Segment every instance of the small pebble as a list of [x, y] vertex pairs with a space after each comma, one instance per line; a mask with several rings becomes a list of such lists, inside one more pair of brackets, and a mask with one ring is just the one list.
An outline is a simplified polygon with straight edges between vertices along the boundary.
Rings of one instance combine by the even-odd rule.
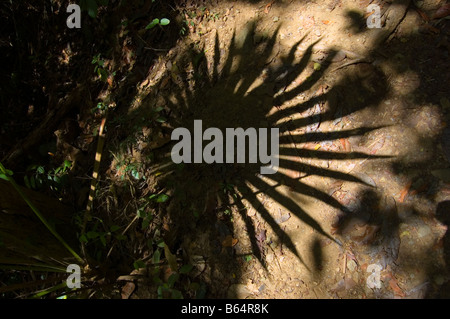
[[431, 231], [430, 227], [426, 225], [423, 225], [419, 226], [418, 230], [418, 234], [419, 238], [421, 238], [427, 236]]
[[357, 266], [355, 261], [351, 259], [347, 261], [347, 268], [351, 271], [353, 272], [356, 268]]

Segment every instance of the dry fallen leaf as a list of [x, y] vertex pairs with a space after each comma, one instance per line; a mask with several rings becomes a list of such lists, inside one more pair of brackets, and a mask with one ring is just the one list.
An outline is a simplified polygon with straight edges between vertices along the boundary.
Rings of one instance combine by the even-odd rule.
[[443, 18], [450, 15], [450, 3], [448, 3], [442, 6], [437, 10], [433, 16], [433, 19], [438, 19]]
[[231, 235], [228, 235], [222, 242], [222, 246], [225, 247], [231, 247], [235, 246], [238, 242], [238, 239], [233, 238]]
[[268, 14], [271, 7], [274, 1], [274, 0], [272, 1], [266, 5], [264, 10], [265, 14]]
[[341, 138], [339, 139], [344, 150], [344, 151], [349, 152], [351, 151], [351, 146], [348, 140], [348, 139]]
[[135, 289], [135, 284], [132, 282], [128, 282], [122, 287], [121, 294], [122, 299], [129, 299], [129, 298], [134, 291]]
[[169, 247], [165, 244], [164, 243], [164, 248], [165, 256], [167, 260], [172, 271], [177, 271], [178, 265], [177, 266], [176, 256], [171, 253]]
[[407, 195], [412, 184], [411, 180], [404, 188], [401, 192], [399, 197], [399, 201], [400, 203], [404, 202], [405, 199]]
[[405, 297], [406, 295], [402, 289], [398, 286], [398, 282], [397, 280], [391, 272], [389, 271], [384, 277], [389, 279], [389, 285], [392, 290], [393, 290], [395, 295], [401, 297]]
[[397, 280], [394, 278], [392, 278], [389, 282], [390, 289], [391, 288], [394, 292], [394, 294], [400, 297], [404, 297], [406, 296], [402, 289], [398, 286]]
[[111, 76], [108, 76], [107, 81], [108, 84], [111, 88], [113, 85], [113, 76], [109, 75]]

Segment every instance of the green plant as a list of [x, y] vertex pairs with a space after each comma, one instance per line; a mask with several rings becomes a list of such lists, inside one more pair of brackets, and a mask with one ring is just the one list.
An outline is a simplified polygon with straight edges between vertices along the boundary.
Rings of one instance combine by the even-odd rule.
[[44, 166], [40, 165], [32, 165], [27, 168], [26, 173], [24, 180], [25, 186], [31, 189], [38, 190], [43, 187], [47, 187], [51, 190], [55, 192], [60, 192], [63, 187], [67, 184], [68, 180], [68, 173], [72, 166], [72, 162], [66, 159], [59, 167], [46, 171]]
[[[186, 31], [186, 29], [184, 25], [182, 25], [179, 32], [180, 35], [185, 35]], [[187, 21], [183, 21], [183, 22], [187, 24]]]
[[156, 18], [146, 26], [145, 29], [151, 29], [158, 25], [161, 26], [165, 26], [169, 24], [170, 22], [170, 20], [166, 18], [162, 18], [161, 20], [157, 18]]
[[99, 102], [95, 107], [91, 109], [91, 112], [94, 113], [98, 111], [102, 113], [103, 113], [108, 109], [108, 105], [107, 104], [103, 102]]
[[141, 171], [142, 163], [132, 162], [129, 160], [123, 162], [119, 162], [116, 167], [117, 172], [120, 176], [121, 180], [124, 180], [125, 176], [129, 174], [136, 180], [145, 179], [145, 176], [139, 172]]
[[227, 182], [223, 182], [225, 183], [220, 183], [222, 189], [225, 194], [228, 194], [234, 197], [235, 199], [237, 196], [237, 194], [235, 192], [235, 185]]
[[99, 261], [103, 256], [105, 249], [108, 245], [113, 239], [120, 241], [126, 239], [126, 236], [122, 235], [119, 231], [120, 227], [119, 225], [115, 225], [108, 226], [101, 218], [95, 217], [95, 222], [90, 229], [86, 233], [82, 233], [79, 238], [80, 242], [86, 245], [86, 248], [89, 244], [92, 248], [93, 254]]
[[87, 11], [89, 16], [92, 18], [96, 18], [97, 16], [99, 6], [104, 6], [108, 5], [109, 0], [81, 0], [80, 3], [80, 7], [82, 11]]
[[150, 224], [153, 219], [153, 213], [149, 206], [153, 203], [162, 203], [166, 202], [169, 198], [169, 196], [165, 194], [161, 193], [162, 194], [153, 194], [144, 199], [144, 201], [142, 205], [138, 208], [137, 213], [137, 217], [142, 219], [142, 225], [141, 227], [143, 230], [148, 228]]
[[209, 20], [213, 21], [214, 23], [215, 21], [220, 19], [220, 14], [218, 13], [213, 13], [209, 15]]
[[188, 29], [194, 29], [195, 25], [194, 21], [192, 20], [185, 19], [184, 21], [183, 19], [183, 23], [179, 32], [181, 36], [182, 35], [185, 35], [188, 27]]
[[151, 116], [153, 120], [159, 123], [164, 123], [168, 120], [164, 116], [159, 113], [165, 109], [161, 106], [152, 109], [152, 116]]
[[183, 299], [183, 292], [192, 292], [199, 297], [203, 296], [204, 285], [189, 281], [189, 273], [193, 270], [193, 265], [189, 264], [182, 264], [181, 266], [177, 263], [176, 256], [171, 253], [168, 247], [162, 239], [155, 239], [148, 242], [149, 249], [153, 250], [152, 255], [144, 259], [138, 259], [133, 263], [133, 267], [137, 270], [144, 268], [148, 268], [148, 273], [156, 287], [156, 292], [159, 299], [163, 299], [167, 298], [174, 299]]
[[115, 76], [116, 72], [115, 71], [111, 73], [106, 70], [105, 67], [105, 60], [102, 58], [100, 53], [96, 55], [92, 59], [91, 63], [95, 65], [94, 70], [94, 71], [99, 77], [101, 81], [106, 82], [107, 82], [110, 76]]

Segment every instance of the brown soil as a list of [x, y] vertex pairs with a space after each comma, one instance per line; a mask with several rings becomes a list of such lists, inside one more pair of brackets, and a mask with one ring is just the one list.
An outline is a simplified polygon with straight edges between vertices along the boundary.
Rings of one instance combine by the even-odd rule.
[[[441, 71], [448, 68], [448, 46], [438, 46], [449, 26], [444, 20], [439, 35], [423, 31], [424, 22], [414, 7], [396, 9], [387, 2], [381, 1], [382, 13], [389, 8], [399, 24], [381, 43], [376, 29], [367, 29], [361, 19], [368, 1], [331, 1], [325, 3], [274, 2], [269, 9], [264, 1], [254, 4], [224, 2], [207, 6], [210, 13], [220, 13], [217, 21], [196, 21], [194, 33], [185, 39], [187, 47], [201, 48], [207, 58], [194, 66], [175, 53], [163, 61], [168, 69], [176, 63], [186, 71], [183, 84], [174, 81], [161, 91], [172, 111], [177, 105], [184, 119], [176, 124], [189, 127], [195, 119], [202, 119], [205, 127], [263, 127], [277, 125], [282, 131], [280, 168], [277, 174], [261, 176], [251, 167], [224, 167], [216, 169], [206, 165], [186, 165], [183, 170], [158, 182], [178, 184], [173, 193], [181, 194], [179, 203], [174, 199], [169, 208], [172, 231], [184, 253], [210, 288], [209, 297], [265, 298], [416, 298], [441, 296], [448, 279], [445, 242], [447, 228], [438, 210], [448, 199], [448, 187], [438, 170], [449, 166], [439, 143], [448, 110], [447, 74]], [[380, 265], [380, 288], [369, 288], [370, 265]], [[200, 218], [182, 226], [183, 216], [192, 214], [192, 210], [200, 212]], [[439, 0], [421, 9], [429, 14], [439, 7]], [[208, 79], [204, 81], [189, 77], [190, 71], [197, 72]], [[277, 78], [286, 68], [289, 74], [280, 82]], [[226, 183], [232, 186], [232, 192], [223, 188]], [[359, 63], [338, 67], [359, 59]], [[229, 244], [227, 235], [237, 240]]]

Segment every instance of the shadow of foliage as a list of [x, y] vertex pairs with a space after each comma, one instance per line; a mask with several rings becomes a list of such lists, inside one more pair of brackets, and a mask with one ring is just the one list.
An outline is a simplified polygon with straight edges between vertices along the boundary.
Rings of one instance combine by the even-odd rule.
[[[174, 251], [181, 246], [190, 258], [197, 255], [204, 256], [213, 264], [215, 260], [229, 261], [215, 264], [223, 274], [230, 270], [232, 255], [254, 255], [265, 266], [266, 244], [262, 238], [264, 230], [257, 219], [247, 216], [249, 209], [253, 208], [285, 247], [303, 261], [294, 242], [286, 233], [275, 216], [265, 207], [257, 195], [263, 193], [321, 235], [340, 245], [331, 235], [327, 233], [311, 214], [306, 212], [292, 197], [281, 191], [279, 187], [289, 186], [291, 192], [314, 198], [342, 212], [350, 211], [345, 206], [324, 191], [302, 182], [301, 176], [313, 175], [367, 185], [365, 181], [357, 176], [308, 163], [308, 159], [342, 160], [375, 158], [380, 157], [359, 152], [337, 152], [303, 148], [299, 145], [306, 142], [323, 143], [337, 139], [363, 135], [380, 127], [365, 127], [339, 131], [323, 132], [319, 129], [320, 123], [334, 120], [362, 109], [380, 100], [385, 92], [385, 79], [378, 83], [374, 92], [361, 85], [363, 78], [356, 76], [330, 88], [326, 86], [305, 100], [298, 103], [297, 96], [319, 85], [322, 77], [329, 65], [322, 65], [321, 70], [315, 70], [302, 82], [295, 81], [310, 65], [315, 43], [311, 44], [300, 58], [296, 58], [296, 52], [303, 39], [294, 45], [286, 55], [278, 57], [277, 37], [278, 30], [261, 42], [255, 43], [257, 21], [253, 21], [233, 36], [226, 50], [220, 49], [221, 37], [216, 33], [212, 49], [193, 47], [170, 64], [171, 89], [159, 93], [165, 100], [167, 121], [164, 125], [167, 134], [177, 127], [183, 127], [194, 133], [194, 120], [202, 120], [202, 129], [217, 128], [224, 132], [229, 128], [279, 128], [279, 170], [273, 175], [260, 175], [262, 163], [224, 164], [188, 163], [174, 164], [170, 156], [175, 140], [163, 146], [156, 152], [147, 150], [153, 157], [150, 174], [157, 175], [157, 181], [172, 197], [165, 217], [171, 226], [164, 239]], [[224, 240], [233, 235], [233, 224], [227, 215], [231, 211], [238, 214], [244, 222], [250, 241], [251, 251], [228, 247]], [[346, 107], [328, 109], [324, 107], [324, 102], [341, 97]], [[320, 246], [314, 249], [317, 267], [321, 264]], [[130, 112], [130, 118], [139, 114], [140, 109]], [[272, 63], [276, 57], [282, 60], [281, 64]], [[308, 116], [297, 116], [303, 112], [310, 112]], [[289, 171], [299, 175], [293, 178]], [[180, 71], [187, 65], [187, 72]], [[150, 102], [144, 98], [143, 105]], [[366, 100], [357, 99], [362, 95]], [[207, 240], [198, 240], [206, 236]]]

